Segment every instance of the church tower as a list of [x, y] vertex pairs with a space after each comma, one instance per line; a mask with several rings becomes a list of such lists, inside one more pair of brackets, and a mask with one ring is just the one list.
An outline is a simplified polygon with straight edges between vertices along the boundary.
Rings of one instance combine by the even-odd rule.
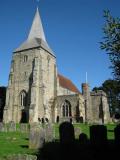
[[6, 105], [4, 111], [4, 122], [7, 123], [11, 121], [13, 121], [17, 123], [22, 122], [38, 122], [38, 119], [47, 118], [51, 121], [51, 111], [52, 113], [51, 105], [56, 95], [56, 86], [57, 88], [56, 81], [57, 77], [56, 64], [56, 58], [52, 51], [47, 43], [44, 32], [39, 12], [37, 7], [36, 13], [27, 39], [19, 48], [17, 48], [13, 53], [13, 55], [11, 64], [11, 68], [9, 76], [9, 80], [8, 85], [6, 97]]

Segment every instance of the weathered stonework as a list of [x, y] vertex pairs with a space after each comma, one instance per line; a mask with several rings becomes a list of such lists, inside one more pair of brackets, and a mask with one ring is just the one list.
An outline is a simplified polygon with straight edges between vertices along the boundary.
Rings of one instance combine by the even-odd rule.
[[78, 120], [76, 119], [82, 117], [84, 122], [85, 119], [84, 100], [82, 95], [76, 94], [72, 94], [74, 95], [67, 95], [57, 96], [57, 98], [55, 102], [55, 106], [53, 107], [55, 107], [54, 111], [55, 111], [54, 121], [57, 122], [58, 117], [59, 118], [59, 122], [65, 121], [67, 121], [65, 120], [70, 121], [71, 118], [73, 122], [75, 122]]
[[89, 85], [87, 84], [82, 84], [83, 93], [85, 101], [85, 105], [86, 121], [88, 123], [95, 123], [100, 124], [107, 123], [111, 122], [109, 108], [108, 104], [107, 97], [104, 91], [100, 90], [99, 90], [96, 92], [90, 92], [89, 87]]
[[[54, 76], [54, 66], [56, 62], [55, 58], [43, 49], [39, 48], [35, 49], [20, 52], [16, 53], [13, 54], [13, 60], [14, 64], [12, 64], [11, 68], [12, 72], [11, 71], [10, 75], [12, 74], [12, 79], [11, 76], [10, 76], [8, 89], [7, 90], [7, 96], [6, 105], [5, 109], [6, 109], [4, 114], [6, 115], [5, 122], [13, 121], [18, 122], [20, 122], [22, 113], [23, 109], [24, 110], [27, 116], [27, 120], [29, 117], [29, 122], [37, 122], [39, 117], [41, 118], [45, 116], [49, 118], [50, 120], [50, 115], [47, 114], [46, 109], [49, 110], [48, 105], [50, 99], [54, 97], [55, 97], [54, 92], [55, 88], [54, 81], [55, 74]], [[26, 106], [22, 106], [20, 103], [20, 94], [24, 91], [26, 95], [27, 94]], [[24, 62], [24, 56], [27, 56], [27, 62]], [[50, 59], [48, 63], [48, 55]]]
[[13, 121], [17, 123], [21, 122], [22, 123], [27, 122], [32, 123], [36, 122], [40, 122], [46, 119], [50, 122], [57, 122], [68, 121], [75, 122], [102, 123], [108, 123], [110, 118], [106, 94], [102, 92], [94, 93], [90, 93], [88, 84], [83, 84], [82, 87], [83, 91], [82, 95], [72, 82], [68, 79], [62, 76], [57, 73], [56, 62], [56, 58], [53, 52], [50, 48], [46, 41], [39, 13], [37, 8], [35, 17], [27, 40], [18, 48], [13, 52], [13, 54], [10, 71], [6, 97], [6, 104], [4, 110], [4, 114], [3, 121], [6, 123]]

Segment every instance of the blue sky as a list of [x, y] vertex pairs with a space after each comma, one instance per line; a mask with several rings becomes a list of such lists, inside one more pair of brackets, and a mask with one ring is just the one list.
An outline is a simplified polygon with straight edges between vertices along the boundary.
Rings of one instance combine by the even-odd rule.
[[88, 81], [90, 85], [91, 89], [96, 86], [100, 86], [106, 79], [112, 78], [111, 74], [111, 70], [109, 68], [110, 63], [108, 56], [104, 52], [100, 50], [99, 42], [102, 41], [103, 34], [102, 29], [104, 22], [103, 14], [103, 10], [108, 9], [110, 10], [113, 16], [120, 17], [120, 0], [40, 0], [39, 3], [35, 0], [0, 0], [0, 85], [8, 85], [8, 77], [10, 69], [10, 65], [12, 57], [12, 51], [16, 48], [27, 38], [32, 22], [36, 9], [37, 4], [38, 5], [43, 24], [46, 37], [49, 45], [54, 52], [57, 58], [57, 65], [59, 73], [60, 73], [69, 78], [74, 82], [77, 87], [81, 90], [81, 83], [85, 82], [86, 70], [88, 74]]

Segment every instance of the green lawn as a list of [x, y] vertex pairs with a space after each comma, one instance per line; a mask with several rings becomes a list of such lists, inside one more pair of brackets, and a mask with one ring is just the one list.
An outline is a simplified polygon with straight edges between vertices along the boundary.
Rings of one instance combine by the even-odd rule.
[[[88, 137], [89, 139], [90, 135], [89, 130], [90, 125], [81, 123], [82, 124], [74, 124], [74, 127], [80, 128], [81, 132], [86, 134]], [[108, 139], [114, 139], [114, 129], [116, 125], [112, 124], [108, 124], [107, 126], [106, 124], [107, 130], [107, 135]], [[57, 124], [55, 124], [55, 133], [57, 140], [59, 137], [59, 125]]]
[[30, 150], [28, 147], [28, 134], [24, 133], [16, 132], [8, 132], [10, 133], [3, 132], [5, 133], [0, 133], [0, 157], [4, 157], [10, 154], [34, 154], [35, 152], [35, 150]]
[[[6, 155], [13, 154], [33, 154], [37, 152], [36, 150], [30, 150], [28, 147], [29, 142], [28, 138], [28, 134], [27, 133], [13, 132], [5, 133], [7, 132], [1, 132], [0, 134], [0, 160], [1, 160], [1, 157], [8, 156]], [[89, 136], [89, 125], [81, 124], [74, 124], [74, 127], [80, 127], [81, 131], [86, 134], [87, 134], [88, 138]], [[114, 132], [113, 132], [115, 125], [110, 124], [112, 125], [107, 125], [108, 134], [106, 135], [108, 135], [108, 139], [114, 139]], [[55, 136], [58, 140], [59, 138], [59, 125], [57, 124], [55, 124]]]
[[[114, 139], [114, 129], [116, 125], [111, 124], [107, 124], [109, 125], [106, 125], [107, 129], [107, 138], [110, 139]], [[76, 125], [80, 127], [83, 133], [87, 134], [88, 138], [90, 137], [89, 129], [90, 125], [80, 124], [81, 125], [77, 124]]]

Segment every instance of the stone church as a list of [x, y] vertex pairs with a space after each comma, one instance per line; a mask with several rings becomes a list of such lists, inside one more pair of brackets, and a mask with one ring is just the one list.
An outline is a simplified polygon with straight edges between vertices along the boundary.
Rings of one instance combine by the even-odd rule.
[[90, 92], [89, 87], [86, 83], [82, 84], [82, 93], [78, 90], [76, 86], [69, 79], [64, 76], [59, 74], [56, 65], [56, 57], [54, 53], [48, 44], [46, 40], [40, 16], [38, 9], [37, 8], [33, 21], [28, 37], [17, 49], [13, 51], [13, 55], [12, 58], [8, 84], [6, 96], [6, 104], [5, 104], [3, 120], [6, 123], [13, 121], [17, 123], [25, 123], [23, 122], [31, 123], [45, 120], [51, 122], [57, 122], [68, 121], [77, 122], [100, 123], [107, 123], [110, 121], [110, 117], [109, 108], [106, 95], [103, 91], [94, 92]]

